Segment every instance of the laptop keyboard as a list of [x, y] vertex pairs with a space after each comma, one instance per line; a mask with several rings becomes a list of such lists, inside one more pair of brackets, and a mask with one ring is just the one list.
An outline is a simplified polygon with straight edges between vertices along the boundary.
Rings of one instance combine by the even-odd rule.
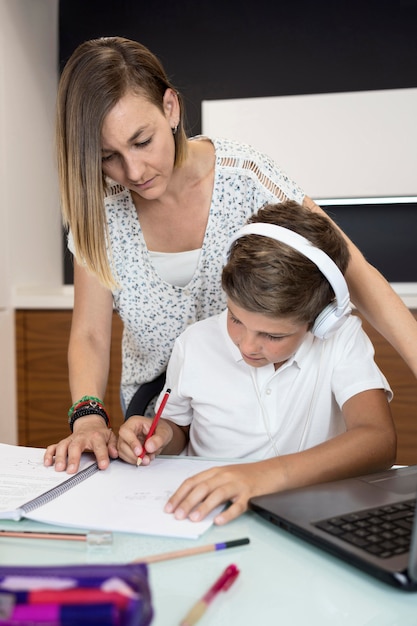
[[415, 499], [391, 505], [380, 507], [319, 521], [312, 525], [381, 558], [389, 558], [409, 551], [416, 501]]

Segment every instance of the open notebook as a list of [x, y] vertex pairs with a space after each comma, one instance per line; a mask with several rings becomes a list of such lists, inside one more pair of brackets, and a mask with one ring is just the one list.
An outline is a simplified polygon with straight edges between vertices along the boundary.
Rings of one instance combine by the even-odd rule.
[[250, 507], [265, 519], [338, 557], [383, 581], [406, 590], [417, 591], [417, 519], [414, 515], [417, 489], [417, 465], [363, 476], [252, 498]]
[[70, 476], [64, 472], [56, 472], [53, 467], [44, 467], [43, 462], [44, 449], [6, 445], [0, 443], [0, 519], [18, 520], [24, 518], [46, 523], [90, 530], [114, 531], [187, 538], [197, 538], [211, 526], [219, 508], [202, 521], [178, 520], [162, 510], [169, 497], [186, 478], [211, 467], [221, 465], [221, 461], [211, 461], [190, 457], [157, 457], [150, 465], [137, 467], [115, 459], [105, 471], [99, 471], [91, 455], [83, 455], [80, 471], [76, 475]]

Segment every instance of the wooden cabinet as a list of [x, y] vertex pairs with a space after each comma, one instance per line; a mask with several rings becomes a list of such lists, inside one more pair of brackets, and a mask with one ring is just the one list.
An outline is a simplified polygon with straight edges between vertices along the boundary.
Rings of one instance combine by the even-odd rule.
[[[18, 399], [18, 445], [45, 447], [67, 436], [70, 432], [67, 421], [67, 412], [72, 403], [68, 383], [67, 349], [71, 323], [72, 310], [17, 310], [16, 315], [17, 381]], [[123, 420], [120, 404], [121, 343], [122, 325], [119, 316], [114, 312], [112, 337], [111, 362], [107, 392], [104, 401], [110, 417], [112, 426], [116, 433]]]
[[[364, 329], [370, 338], [375, 348], [375, 359], [388, 380], [394, 393], [394, 397], [391, 403], [391, 409], [397, 430], [398, 441], [397, 454], [397, 463], [406, 465], [417, 464], [417, 381], [409, 368], [390, 344], [366, 322], [362, 322]], [[414, 315], [417, 319], [417, 311], [413, 311]]]
[[[68, 310], [17, 310], [16, 315], [18, 412], [19, 445], [43, 447], [68, 435], [67, 412], [71, 404], [68, 382], [67, 359], [67, 349], [72, 311]], [[395, 395], [391, 407], [398, 433], [398, 449], [397, 462], [401, 464], [417, 464], [417, 380], [392, 347], [365, 322], [364, 327], [375, 346], [376, 360], [392, 386]], [[122, 332], [122, 325], [118, 315], [114, 313], [109, 381], [105, 401], [116, 433], [123, 419], [120, 405], [119, 388], [121, 365], [120, 345]]]

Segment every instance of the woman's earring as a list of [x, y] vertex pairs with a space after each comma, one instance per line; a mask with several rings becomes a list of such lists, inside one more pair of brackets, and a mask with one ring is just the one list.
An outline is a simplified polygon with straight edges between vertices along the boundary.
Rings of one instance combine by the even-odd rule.
[[174, 125], [176, 126], [172, 128], [172, 132], [174, 136], [176, 133], [178, 128], [178, 124], [176, 125]]

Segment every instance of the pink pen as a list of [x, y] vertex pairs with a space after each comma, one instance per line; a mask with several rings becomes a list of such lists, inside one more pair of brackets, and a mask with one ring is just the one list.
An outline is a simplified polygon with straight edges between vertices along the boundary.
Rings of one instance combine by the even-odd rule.
[[226, 568], [226, 569], [219, 578], [206, 593], [191, 609], [188, 613], [185, 618], [182, 619], [180, 626], [193, 626], [200, 619], [207, 609], [209, 605], [219, 592], [228, 590], [234, 582], [239, 574], [240, 573], [236, 565], [232, 564]]

